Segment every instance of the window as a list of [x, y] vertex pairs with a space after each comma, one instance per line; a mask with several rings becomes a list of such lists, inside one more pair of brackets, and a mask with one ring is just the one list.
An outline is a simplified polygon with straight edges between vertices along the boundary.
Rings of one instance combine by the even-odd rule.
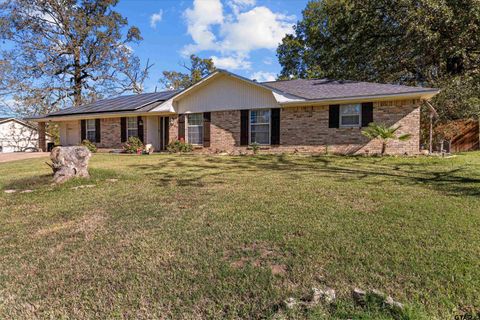
[[188, 143], [195, 145], [202, 145], [203, 143], [203, 114], [201, 113], [198, 113], [194, 114], [189, 114], [187, 119], [188, 125]]
[[250, 110], [250, 143], [257, 143], [261, 145], [266, 145], [270, 144], [270, 122], [271, 116], [269, 108], [268, 110]]
[[138, 137], [138, 128], [137, 117], [128, 117], [127, 120], [127, 139], [130, 137]]
[[87, 119], [86, 122], [86, 139], [90, 141], [91, 142], [95, 142], [96, 140], [96, 128], [95, 119]]
[[348, 105], [341, 105], [340, 108], [340, 126], [343, 127], [360, 127], [361, 125], [361, 105], [359, 104], [350, 104]]

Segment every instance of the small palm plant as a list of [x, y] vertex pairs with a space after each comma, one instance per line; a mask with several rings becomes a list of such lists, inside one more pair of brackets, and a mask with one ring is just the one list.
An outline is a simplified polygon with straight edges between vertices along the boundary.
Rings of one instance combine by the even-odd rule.
[[404, 141], [411, 139], [411, 134], [404, 134], [397, 136], [396, 133], [402, 126], [399, 126], [395, 128], [389, 127], [384, 124], [370, 123], [367, 129], [363, 130], [362, 134], [370, 139], [377, 139], [381, 140], [382, 144], [381, 153], [382, 157], [385, 154], [388, 142], [391, 140], [395, 140]]

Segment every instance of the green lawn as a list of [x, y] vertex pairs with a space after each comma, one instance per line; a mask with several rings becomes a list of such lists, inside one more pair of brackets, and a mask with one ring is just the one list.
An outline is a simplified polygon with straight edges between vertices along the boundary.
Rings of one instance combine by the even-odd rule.
[[[280, 314], [293, 318], [385, 319], [450, 318], [456, 315], [480, 311], [480, 156], [478, 152], [447, 158], [386, 158], [290, 156], [225, 157], [193, 155], [154, 155], [150, 156], [96, 155], [91, 160], [91, 179], [71, 181], [61, 186], [52, 186], [44, 158], [0, 164], [0, 319], [32, 318], [270, 318]], [[355, 287], [381, 290], [408, 306], [404, 312], [393, 312], [372, 302], [363, 307], [354, 305], [350, 292]], [[302, 298], [313, 287], [331, 287], [337, 291], [337, 301], [332, 305], [321, 304], [315, 307], [284, 310], [281, 302], [289, 297]], [[4, 194], [5, 189], [34, 190], [30, 193]], [[74, 188], [83, 185], [94, 187]]]

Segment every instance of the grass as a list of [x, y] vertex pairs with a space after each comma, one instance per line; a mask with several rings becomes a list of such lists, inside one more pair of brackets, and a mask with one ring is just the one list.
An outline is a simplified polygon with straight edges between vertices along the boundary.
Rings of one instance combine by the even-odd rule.
[[[351, 319], [445, 319], [480, 311], [480, 156], [478, 152], [447, 158], [386, 158], [291, 156], [222, 157], [193, 155], [154, 155], [150, 156], [96, 155], [91, 160], [91, 179], [70, 181], [61, 186], [50, 186], [49, 169], [41, 158], [0, 164], [0, 189], [35, 190], [29, 193], [0, 194], [0, 318], [271, 318], [281, 314], [290, 318]], [[313, 287], [332, 287], [338, 292], [336, 304], [285, 310], [281, 302], [289, 297], [302, 298]], [[364, 308], [353, 304], [350, 292], [355, 287], [381, 290], [407, 306], [404, 312], [392, 312], [370, 298]], [[95, 187], [74, 188], [89, 184]]]

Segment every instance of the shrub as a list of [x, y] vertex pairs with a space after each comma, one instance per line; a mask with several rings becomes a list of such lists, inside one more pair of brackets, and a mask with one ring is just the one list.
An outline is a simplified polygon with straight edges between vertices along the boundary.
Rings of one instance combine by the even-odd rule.
[[395, 127], [397, 128], [390, 127], [384, 124], [370, 123], [368, 127], [364, 130], [362, 132], [363, 135], [370, 139], [377, 139], [381, 141], [382, 145], [381, 152], [382, 157], [386, 152], [387, 145], [389, 141], [393, 140], [406, 141], [412, 137], [410, 133], [398, 135], [396, 134], [397, 130], [401, 128], [401, 126]]
[[95, 153], [97, 152], [97, 148], [95, 144], [94, 144], [90, 141], [87, 139], [86, 139], [81, 142], [81, 145], [86, 147], [91, 153]]
[[178, 141], [178, 140], [171, 143], [167, 146], [167, 151], [171, 153], [186, 152], [190, 152], [193, 150], [193, 146], [190, 144], [183, 141]]
[[258, 153], [260, 149], [260, 144], [259, 144], [255, 142], [250, 145], [252, 149], [252, 150], [255, 155], [258, 154]]
[[129, 153], [137, 153], [139, 149], [140, 150], [144, 150], [144, 146], [140, 139], [137, 137], [129, 137], [127, 141], [123, 146], [123, 148], [124, 152]]

